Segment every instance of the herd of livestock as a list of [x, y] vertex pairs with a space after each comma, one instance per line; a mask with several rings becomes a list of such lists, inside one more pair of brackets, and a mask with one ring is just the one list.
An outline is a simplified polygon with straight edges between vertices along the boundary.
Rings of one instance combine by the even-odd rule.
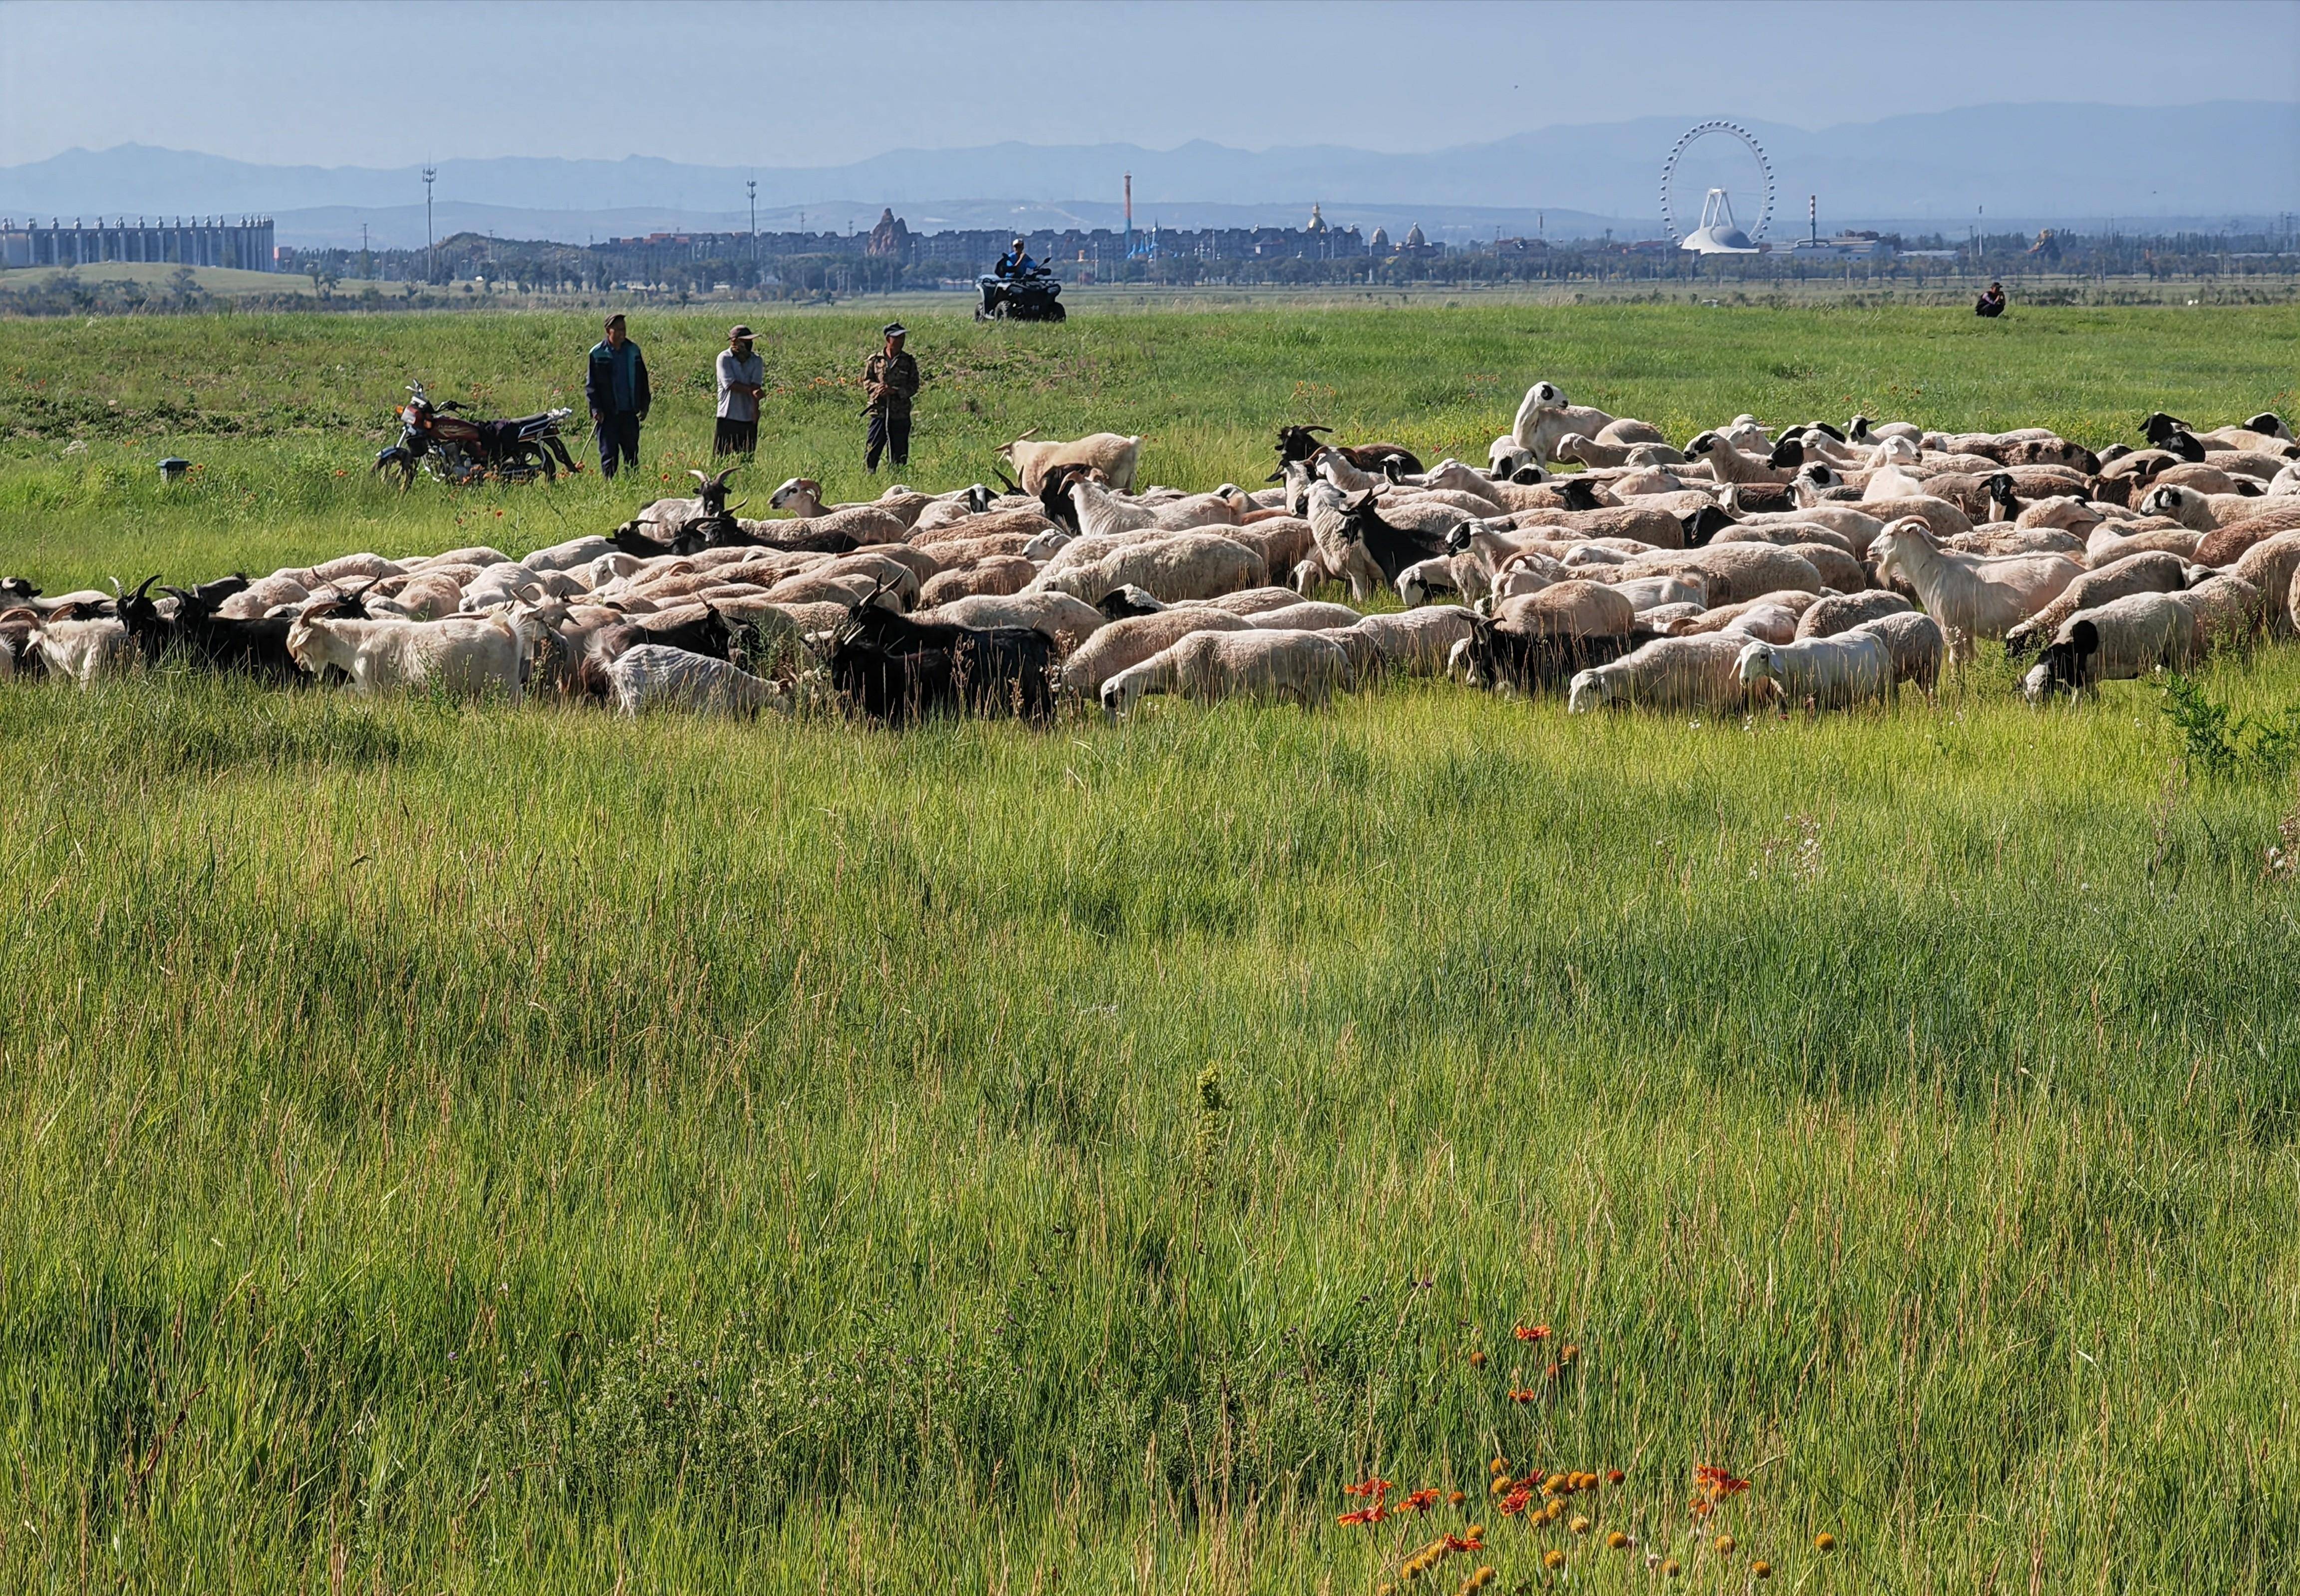
[[[1674, 446], [1649, 424], [1574, 403], [1538, 382], [1482, 467], [1288, 426], [1267, 484], [1195, 493], [1136, 485], [1142, 438], [1021, 439], [1001, 450], [1000, 486], [930, 495], [897, 486], [872, 503], [826, 505], [805, 478], [774, 493], [778, 519], [738, 519], [728, 506], [730, 471], [698, 478], [695, 497], [656, 501], [617, 529], [513, 557], [482, 546], [413, 558], [358, 553], [262, 577], [46, 595], [21, 577], [0, 580], [0, 676], [91, 680], [167, 661], [374, 694], [405, 690], [592, 697], [631, 712], [659, 705], [745, 713], [832, 699], [848, 713], [891, 724], [946, 712], [1047, 718], [1071, 697], [1123, 714], [1145, 694], [1281, 697], [1310, 703], [1385, 673], [1448, 677], [1474, 687], [1564, 691], [1571, 712], [1619, 704], [1729, 713], [1767, 703], [1827, 711], [1933, 684], [1984, 638], [2029, 658], [2028, 696], [2071, 694], [2300, 629], [2300, 445], [2277, 414], [2205, 429], [2161, 412], [2100, 453], [2043, 428], [1946, 434], [1904, 422], [1768, 426], [1746, 414]], [[1406, 607], [1366, 613], [1368, 601], [1392, 594]]]

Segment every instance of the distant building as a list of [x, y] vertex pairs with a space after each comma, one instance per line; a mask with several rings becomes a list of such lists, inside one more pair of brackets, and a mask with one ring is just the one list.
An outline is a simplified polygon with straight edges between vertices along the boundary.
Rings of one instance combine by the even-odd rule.
[[122, 217], [108, 223], [99, 217], [92, 225], [79, 218], [68, 227], [56, 217], [45, 228], [30, 218], [21, 226], [12, 219], [0, 220], [0, 268], [71, 267], [113, 262], [157, 263], [220, 267], [269, 272], [275, 269], [274, 226], [271, 218], [242, 217], [234, 221], [217, 217], [146, 223], [142, 217], [132, 226]]
[[1846, 231], [1825, 239], [1814, 238], [1795, 241], [1788, 253], [1792, 261], [1802, 262], [1833, 260], [1884, 260], [1893, 256], [1894, 250], [1875, 231]]

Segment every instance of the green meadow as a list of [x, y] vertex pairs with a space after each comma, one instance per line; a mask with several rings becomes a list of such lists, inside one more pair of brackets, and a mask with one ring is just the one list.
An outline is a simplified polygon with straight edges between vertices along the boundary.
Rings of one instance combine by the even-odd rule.
[[[1938, 698], [1819, 719], [1566, 719], [1561, 702], [1376, 683], [1321, 711], [1154, 701], [1128, 722], [949, 723], [894, 736], [819, 716], [755, 724], [259, 688], [164, 669], [88, 691], [0, 682], [0, 1585], [22, 1590], [1450, 1592], [1487, 1566], [1498, 1591], [1752, 1590], [1832, 1592], [2290, 1590], [2300, 1530], [2300, 881], [2264, 861], [2300, 835], [2291, 769], [2193, 762], [2149, 682], [2038, 712], [1994, 649]], [[2162, 407], [2206, 426], [2292, 403], [2300, 330], [2287, 309], [1884, 311], [1662, 305], [1140, 312], [988, 328], [904, 304], [927, 383], [909, 481], [932, 490], [989, 479], [993, 447], [1027, 429], [1143, 433], [1145, 475], [1188, 488], [1261, 479], [1282, 420], [1479, 460], [1534, 378], [1681, 436], [1738, 414], [2053, 427], [2100, 447]], [[593, 326], [575, 314], [219, 317], [0, 323], [0, 570], [62, 588], [488, 542], [511, 553], [615, 524], [705, 453], [721, 312], [634, 316], [660, 396], [639, 480], [400, 494], [365, 475], [405, 380], [509, 413], [574, 402]], [[760, 312], [771, 387], [751, 493], [802, 473], [862, 498], [859, 370], [883, 315]], [[2300, 701], [2300, 653], [2288, 642], [2200, 673], [2213, 699], [2271, 723]], [[1623, 1470], [1538, 1525], [1489, 1491], [1495, 1458], [1513, 1475]], [[1426, 1512], [1340, 1525], [1369, 1476], [1439, 1492]], [[1704, 1517], [1691, 1511], [1700, 1466], [1748, 1481]], [[1406, 1577], [1415, 1550], [1447, 1534], [1483, 1543]]]

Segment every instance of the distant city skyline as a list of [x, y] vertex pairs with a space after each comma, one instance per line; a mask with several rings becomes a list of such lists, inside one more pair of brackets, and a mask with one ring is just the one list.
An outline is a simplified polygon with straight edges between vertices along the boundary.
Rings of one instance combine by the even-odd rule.
[[527, 5], [460, 0], [384, 6], [11, 1], [0, 9], [0, 166], [135, 142], [270, 163], [378, 166], [503, 156], [652, 157], [717, 165], [800, 166], [851, 162], [895, 149], [1127, 142], [1166, 149], [1198, 138], [1252, 150], [1331, 143], [1405, 154], [1474, 144], [1554, 125], [1620, 121], [1731, 103], [1768, 120], [1808, 128], [2021, 98], [2166, 106], [2210, 100], [2300, 101], [2300, 0], [2067, 0], [2062, 4], [1691, 4], [1621, 0], [1607, 5], [1348, 0], [1335, 4], [952, 4]]

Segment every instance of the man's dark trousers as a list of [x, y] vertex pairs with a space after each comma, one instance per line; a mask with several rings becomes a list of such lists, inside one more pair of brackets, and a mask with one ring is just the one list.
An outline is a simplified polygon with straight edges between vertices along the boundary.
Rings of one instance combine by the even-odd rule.
[[596, 425], [596, 433], [602, 476], [612, 479], [618, 472], [619, 459], [635, 468], [638, 465], [638, 450], [641, 420], [636, 413], [603, 412]]
[[912, 419], [907, 410], [898, 413], [882, 410], [875, 410], [870, 412], [866, 450], [866, 470], [876, 471], [882, 453], [890, 453], [894, 468], [907, 467]]

